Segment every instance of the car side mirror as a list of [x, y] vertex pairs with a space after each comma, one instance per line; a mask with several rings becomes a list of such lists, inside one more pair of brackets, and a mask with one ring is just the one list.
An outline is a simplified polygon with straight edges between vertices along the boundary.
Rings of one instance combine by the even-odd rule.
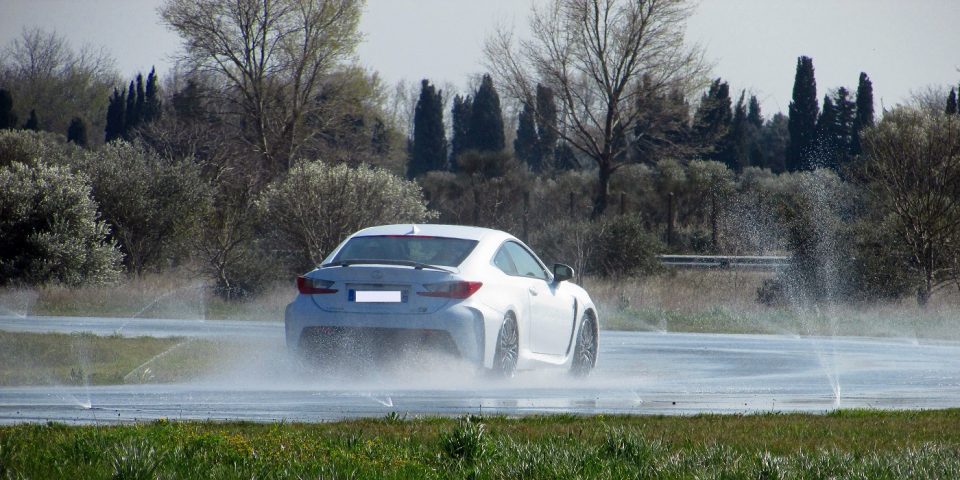
[[564, 281], [572, 279], [574, 276], [574, 272], [573, 268], [567, 265], [559, 263], [555, 263], [553, 270], [554, 276], [554, 281], [558, 283]]

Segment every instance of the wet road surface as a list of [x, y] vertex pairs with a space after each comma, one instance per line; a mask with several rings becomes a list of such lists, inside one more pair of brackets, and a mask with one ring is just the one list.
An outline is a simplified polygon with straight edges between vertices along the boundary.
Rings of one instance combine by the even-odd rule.
[[36, 318], [0, 317], [0, 330], [73, 332], [91, 330], [99, 334], [186, 336], [206, 338], [234, 337], [250, 341], [250, 360], [233, 371], [183, 385], [51, 386], [0, 388], [0, 423], [59, 421], [71, 423], [129, 422], [160, 418], [268, 421], [324, 421], [357, 417], [380, 417], [392, 412], [414, 416], [423, 415], [499, 414], [510, 415], [569, 413], [578, 414], [670, 414], [788, 412], [824, 412], [839, 408], [921, 409], [960, 407], [960, 343], [922, 340], [845, 337], [827, 338], [757, 335], [688, 334], [602, 331], [598, 369], [588, 379], [574, 379], [558, 371], [523, 372], [512, 380], [498, 381], [478, 376], [468, 368], [448, 367], [432, 369], [420, 366], [388, 371], [373, 369], [362, 374], [320, 375], [293, 363], [284, 353], [280, 323], [102, 319]]

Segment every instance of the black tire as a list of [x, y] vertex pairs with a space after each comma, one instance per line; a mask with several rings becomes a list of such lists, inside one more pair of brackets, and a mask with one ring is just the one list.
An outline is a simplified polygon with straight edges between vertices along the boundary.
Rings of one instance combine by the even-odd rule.
[[574, 376], [579, 377], [584, 377], [588, 375], [596, 365], [598, 346], [598, 333], [595, 321], [589, 313], [585, 313], [582, 318], [580, 327], [577, 336], [577, 340], [571, 365], [570, 373]]
[[492, 372], [496, 377], [503, 378], [510, 378], [515, 375], [519, 350], [519, 338], [516, 321], [512, 314], [508, 313], [505, 317], [498, 336], [497, 344]]

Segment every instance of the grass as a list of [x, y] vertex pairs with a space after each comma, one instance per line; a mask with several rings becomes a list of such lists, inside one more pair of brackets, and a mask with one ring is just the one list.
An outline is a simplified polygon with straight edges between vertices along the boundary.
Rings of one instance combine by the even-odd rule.
[[71, 288], [54, 284], [31, 288], [7, 287], [0, 290], [0, 313], [20, 315], [126, 317], [222, 320], [223, 319], [281, 321], [283, 316], [283, 310], [296, 293], [292, 283], [274, 285], [255, 298], [228, 301], [213, 294], [209, 282], [199, 279], [185, 271], [173, 271], [167, 274], [147, 274], [143, 276], [126, 278], [120, 285]]
[[[891, 337], [913, 337], [960, 340], [960, 293], [950, 288], [933, 298], [927, 309], [919, 309], [911, 299], [896, 303], [869, 304], [843, 304], [820, 308], [768, 307], [756, 303], [756, 290], [772, 273], [709, 270], [705, 271], [668, 271], [655, 277], [611, 280], [587, 278], [583, 284], [600, 309], [602, 328], [615, 330], [816, 335], [854, 335]], [[285, 306], [293, 296], [293, 286], [286, 284], [276, 285], [257, 297], [240, 301], [227, 301], [211, 294], [209, 287], [187, 272], [173, 272], [165, 275], [153, 274], [129, 279], [119, 286], [72, 289], [53, 285], [32, 289], [0, 288], [0, 313], [43, 315], [137, 317], [195, 319], [237, 319], [281, 321]]]
[[923, 412], [840, 411], [827, 415], [777, 415], [666, 417], [589, 417], [561, 416], [521, 418], [399, 419], [395, 415], [383, 419], [317, 424], [185, 423], [162, 421], [140, 425], [71, 427], [55, 424], [0, 427], [0, 478], [579, 478], [955, 478], [960, 468], [960, 410]]
[[98, 336], [90, 334], [45, 334], [0, 332], [0, 386], [23, 385], [89, 385], [170, 382], [191, 378], [214, 369], [216, 364], [232, 356], [242, 355], [243, 346], [177, 338]]
[[846, 335], [921, 338], [960, 340], [960, 295], [953, 291], [946, 291], [934, 298], [926, 309], [919, 308], [911, 301], [869, 304], [842, 304], [826, 306], [811, 306], [769, 307], [756, 303], [756, 288], [773, 274], [761, 272], [709, 271], [672, 271], [655, 277], [617, 280], [587, 279], [585, 286], [600, 310], [602, 328], [617, 330], [718, 333], [813, 335]]

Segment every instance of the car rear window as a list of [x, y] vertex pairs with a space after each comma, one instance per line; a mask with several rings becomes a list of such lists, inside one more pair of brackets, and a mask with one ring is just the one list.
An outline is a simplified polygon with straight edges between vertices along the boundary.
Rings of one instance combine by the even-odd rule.
[[478, 242], [473, 240], [439, 237], [415, 236], [364, 236], [351, 238], [338, 253], [332, 263], [354, 260], [376, 260], [409, 261], [433, 265], [454, 267], [459, 265], [472, 251]]

